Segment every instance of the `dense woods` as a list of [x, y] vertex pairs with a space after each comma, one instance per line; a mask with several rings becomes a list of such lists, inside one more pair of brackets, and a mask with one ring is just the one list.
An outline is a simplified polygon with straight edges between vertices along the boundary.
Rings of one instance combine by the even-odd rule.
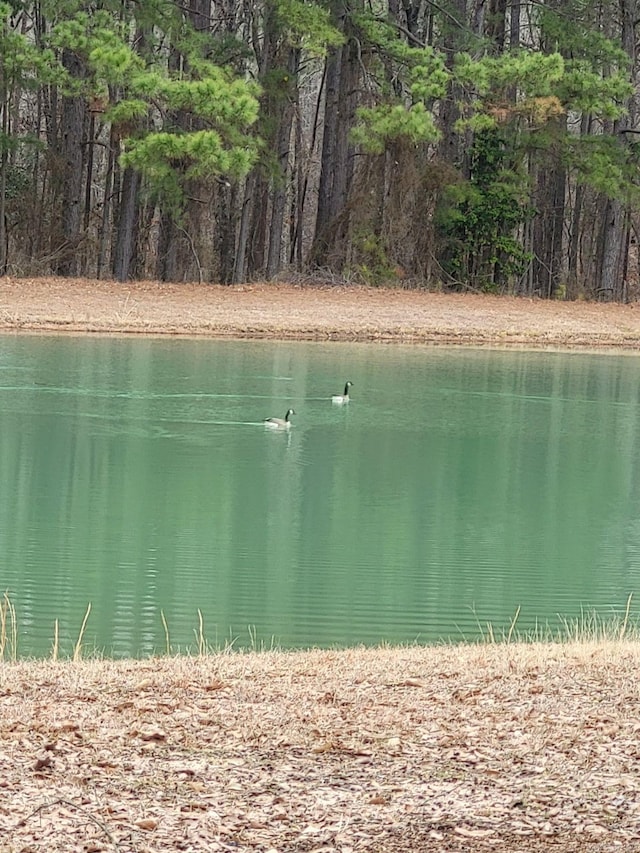
[[303, 274], [371, 284], [394, 283], [567, 298], [630, 299], [637, 297], [638, 263], [640, 128], [637, 94], [637, 0], [268, 0], [95, 0], [4, 0], [0, 5], [0, 274], [146, 278], [228, 283]]

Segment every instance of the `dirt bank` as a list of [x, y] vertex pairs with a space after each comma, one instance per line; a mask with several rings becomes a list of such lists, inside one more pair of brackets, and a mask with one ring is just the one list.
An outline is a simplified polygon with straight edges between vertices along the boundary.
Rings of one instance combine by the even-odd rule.
[[558, 302], [465, 294], [453, 295], [433, 294], [420, 291], [333, 287], [299, 287], [271, 284], [226, 287], [203, 285], [177, 285], [149, 282], [121, 284], [80, 279], [22, 279], [0, 278], [0, 329], [84, 332], [114, 332], [328, 340], [383, 341], [501, 345], [640, 348], [640, 306]]

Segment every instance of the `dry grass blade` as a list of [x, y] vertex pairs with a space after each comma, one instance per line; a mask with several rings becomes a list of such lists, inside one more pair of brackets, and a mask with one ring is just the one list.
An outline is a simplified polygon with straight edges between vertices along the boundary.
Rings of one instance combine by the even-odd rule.
[[170, 637], [168, 625], [165, 615], [163, 610], [161, 608], [160, 614], [163, 627], [165, 635], [165, 653], [167, 656], [171, 656], [172, 652], [170, 641]]
[[91, 611], [91, 603], [90, 601], [84, 616], [78, 638], [74, 648], [73, 657], [73, 661], [76, 662], [80, 660], [82, 656], [82, 645], [84, 634], [89, 616]]
[[630, 593], [627, 600], [624, 616], [620, 629], [619, 635], [619, 639], [622, 640], [624, 639], [629, 625], [629, 621], [631, 605], [632, 601], [633, 593]]
[[198, 655], [201, 657], [205, 655], [207, 651], [207, 645], [204, 630], [204, 623], [202, 613], [199, 607], [197, 610], [199, 623], [198, 626], [197, 640], [198, 650]]
[[15, 608], [9, 596], [7, 591], [5, 591], [0, 608], [0, 660], [4, 660], [8, 658], [15, 661], [17, 659], [18, 645], [17, 620]]
[[52, 646], [51, 658], [53, 661], [57, 661], [59, 656], [59, 622], [57, 618], [54, 621], [54, 636]]

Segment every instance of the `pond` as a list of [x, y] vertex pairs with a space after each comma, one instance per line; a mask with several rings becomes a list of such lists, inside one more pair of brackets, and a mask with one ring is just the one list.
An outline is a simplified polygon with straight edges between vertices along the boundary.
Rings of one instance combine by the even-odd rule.
[[[0, 594], [6, 590], [15, 612], [19, 655], [49, 655], [57, 625], [60, 655], [71, 655], [90, 605], [83, 636], [84, 650], [117, 657], [197, 649], [200, 642], [213, 646], [301, 647], [475, 639], [482, 634], [507, 632], [517, 613], [516, 629], [525, 632], [590, 613], [619, 614], [640, 583], [640, 361], [637, 356], [373, 345], [7, 335], [0, 338]], [[262, 419], [283, 414], [295, 408], [291, 430], [266, 429]], [[352, 380], [350, 403], [340, 406], [330, 402]]]

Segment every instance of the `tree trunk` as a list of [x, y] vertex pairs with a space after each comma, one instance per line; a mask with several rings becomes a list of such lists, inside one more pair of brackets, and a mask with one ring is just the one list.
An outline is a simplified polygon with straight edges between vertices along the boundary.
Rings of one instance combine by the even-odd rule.
[[351, 25], [348, 8], [344, 0], [336, 0], [334, 7], [334, 25], [345, 34], [345, 44], [330, 51], [326, 61], [325, 108], [319, 189], [314, 241], [311, 254], [312, 263], [318, 267], [328, 266], [338, 271], [342, 270], [347, 257], [349, 233], [349, 219], [348, 200], [354, 173], [355, 150], [349, 141], [349, 134], [354, 122], [359, 78], [359, 49]]
[[[460, 115], [459, 103], [465, 95], [460, 86], [453, 85], [448, 97], [443, 100], [440, 112], [440, 121], [441, 139], [438, 150], [439, 158], [448, 164], [467, 171], [464, 167], [464, 148], [461, 136], [454, 127]], [[444, 18], [443, 25], [444, 36], [442, 45], [447, 67], [452, 69], [457, 54], [461, 48], [461, 40], [467, 37], [466, 28], [466, 0], [454, 0], [449, 6], [452, 16]], [[476, 22], [476, 26], [480, 27], [479, 33], [482, 27], [481, 22]]]
[[[8, 262], [8, 234], [6, 212], [7, 173], [8, 169], [8, 148], [5, 144], [1, 146], [0, 153], [0, 276], [6, 275]], [[10, 131], [9, 124], [9, 98], [4, 83], [0, 79], [0, 108], [2, 112], [2, 119], [1, 128], [4, 139], [8, 139]]]
[[112, 205], [112, 192], [117, 155], [119, 148], [119, 137], [112, 124], [109, 139], [106, 173], [104, 179], [104, 200], [98, 238], [98, 254], [96, 272], [97, 277], [101, 279], [103, 270], [107, 265], [107, 250], [110, 240]]
[[[602, 221], [602, 247], [600, 279], [598, 294], [599, 298], [605, 301], [622, 301], [627, 293], [624, 277], [630, 232], [627, 211], [620, 199], [606, 199]], [[637, 18], [637, 0], [619, 0], [622, 26], [622, 46], [629, 57], [631, 66], [635, 74], [636, 58], [635, 22]], [[627, 115], [614, 123], [612, 131], [621, 146], [626, 145], [625, 130], [634, 126], [635, 116], [635, 100], [632, 96], [627, 103]]]
[[[57, 248], [56, 274], [64, 276], [78, 275], [79, 266], [77, 250], [81, 240], [83, 168], [84, 162], [82, 145], [86, 104], [84, 97], [63, 97], [59, 142], [60, 166], [59, 179], [61, 188], [60, 207], [60, 223], [61, 227], [60, 242]], [[76, 54], [69, 50], [65, 49], [62, 56], [63, 65], [74, 79], [81, 79], [86, 74], [82, 61]]]
[[509, 30], [510, 34], [509, 41], [509, 47], [511, 51], [516, 51], [520, 45], [520, 30], [521, 4], [520, 0], [511, 0], [510, 9], [510, 26]]
[[155, 273], [156, 278], [162, 281], [171, 281], [175, 280], [177, 267], [176, 258], [176, 232], [173, 219], [173, 215], [169, 212], [163, 211], [160, 216], [158, 243]]
[[489, 7], [486, 25], [486, 36], [494, 43], [493, 53], [499, 55], [504, 52], [506, 32], [506, 22], [507, 0], [489, 0]]
[[[225, 183], [220, 185], [216, 188], [215, 201], [215, 214], [216, 232], [214, 236], [214, 251], [217, 257], [217, 279], [224, 284], [230, 284], [235, 282], [236, 266], [236, 231], [240, 217], [239, 200], [241, 184], [235, 182], [230, 186]], [[219, 26], [222, 37], [231, 40], [237, 38], [236, 21], [239, 5], [233, 0], [218, 0], [215, 7], [218, 15], [222, 18]]]
[[247, 261], [247, 278], [253, 278], [255, 274], [264, 275], [265, 265], [267, 223], [269, 212], [269, 185], [265, 176], [258, 171], [255, 176], [254, 191], [252, 196], [251, 219], [251, 231], [249, 243], [249, 251]]
[[251, 172], [246, 178], [244, 195], [240, 215], [240, 221], [237, 242], [237, 246], [234, 263], [232, 283], [240, 283], [246, 281], [247, 277], [247, 259], [249, 247], [250, 229], [251, 202], [255, 180], [255, 172]]
[[579, 248], [582, 229], [582, 217], [585, 194], [585, 188], [583, 184], [578, 184], [575, 189], [575, 197], [572, 214], [568, 256], [568, 277], [567, 281], [568, 285], [568, 298], [575, 298], [580, 291], [580, 287], [578, 278], [579, 268]]
[[598, 289], [598, 298], [604, 301], [622, 301], [625, 293], [623, 274], [628, 234], [626, 211], [621, 201], [617, 199], [607, 199], [602, 226], [602, 255], [600, 279], [600, 285]]
[[218, 264], [217, 277], [221, 284], [231, 284], [234, 276], [235, 232], [237, 222], [238, 186], [235, 182], [232, 186], [220, 186], [216, 192], [216, 220], [217, 224], [216, 245], [216, 253], [218, 257]]
[[140, 182], [140, 176], [138, 172], [128, 167], [123, 172], [118, 224], [113, 261], [113, 275], [119, 281], [124, 282], [129, 278], [134, 258], [134, 252], [136, 244], [138, 204], [138, 193]]
[[263, 91], [261, 106], [263, 122], [259, 128], [272, 159], [264, 159], [254, 168], [252, 180], [247, 182], [246, 188], [251, 190], [251, 195], [245, 198], [251, 223], [251, 236], [246, 257], [246, 271], [249, 278], [256, 275], [272, 278], [280, 271], [284, 218], [288, 196], [291, 167], [290, 149], [300, 51], [289, 46], [274, 7], [267, 5], [264, 15], [262, 39], [254, 39], [254, 49]]
[[533, 281], [536, 294], [546, 298], [554, 298], [561, 282], [564, 260], [563, 233], [565, 212], [566, 170], [557, 140], [566, 135], [566, 115], [550, 120], [548, 124], [549, 133], [554, 140], [545, 152], [544, 163], [538, 164], [534, 204], [537, 212], [533, 225]]
[[[291, 174], [291, 140], [296, 99], [295, 91], [289, 91], [280, 119], [277, 140], [277, 150], [279, 173], [276, 178], [272, 196], [268, 254], [266, 272], [267, 280], [275, 277], [281, 269], [282, 244], [284, 220], [288, 194], [288, 187]], [[297, 80], [299, 68], [300, 53], [299, 49], [290, 49], [287, 64], [288, 77], [291, 85], [297, 89]]]
[[[175, 215], [172, 207], [161, 199], [158, 204], [160, 221], [157, 253], [155, 269], [156, 278], [162, 281], [174, 281], [178, 267], [177, 256], [177, 230], [174, 223]], [[182, 65], [182, 56], [173, 44], [169, 49], [168, 66], [170, 73], [177, 75]], [[179, 111], [169, 112], [165, 117], [165, 123], [170, 126], [187, 130], [185, 113]]]

